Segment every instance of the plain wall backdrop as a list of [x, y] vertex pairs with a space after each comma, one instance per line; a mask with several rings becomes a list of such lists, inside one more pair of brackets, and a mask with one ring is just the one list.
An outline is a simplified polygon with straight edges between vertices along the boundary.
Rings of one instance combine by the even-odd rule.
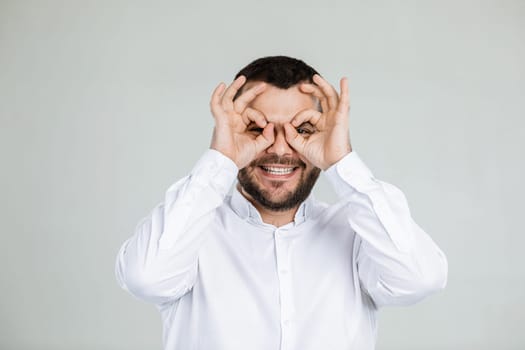
[[[161, 321], [155, 307], [136, 300], [118, 288], [113, 274], [117, 249], [133, 232], [136, 223], [161, 201], [168, 186], [186, 174], [209, 145], [213, 124], [208, 104], [211, 92], [220, 81], [229, 82], [240, 68], [259, 56], [282, 54], [298, 57], [315, 67], [335, 86], [344, 74], [351, 80], [351, 143], [379, 179], [398, 185], [407, 195], [413, 216], [447, 254], [450, 267], [448, 289], [413, 307], [383, 309], [380, 318], [378, 350], [483, 349], [525, 349], [525, 277], [523, 213], [525, 166], [525, 1], [304, 1], [298, 2], [212, 1], [0, 1], [0, 225], [0, 349], [120, 349], [161, 349]], [[335, 195], [323, 179], [315, 192], [318, 197], [332, 202]]]

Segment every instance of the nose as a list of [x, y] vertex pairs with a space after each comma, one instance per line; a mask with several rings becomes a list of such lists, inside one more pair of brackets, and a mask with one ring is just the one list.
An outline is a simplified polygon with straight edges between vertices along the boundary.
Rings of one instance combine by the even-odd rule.
[[285, 132], [284, 129], [280, 128], [280, 130], [276, 130], [275, 139], [273, 144], [268, 148], [267, 149], [267, 153], [279, 155], [277, 156], [290, 156], [293, 154], [293, 150], [290, 146], [286, 140], [285, 136]]

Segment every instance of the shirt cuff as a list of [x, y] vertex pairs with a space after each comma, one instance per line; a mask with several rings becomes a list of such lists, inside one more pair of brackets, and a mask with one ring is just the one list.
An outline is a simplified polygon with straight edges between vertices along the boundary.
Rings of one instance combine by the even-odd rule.
[[204, 186], [208, 185], [215, 189], [221, 195], [225, 196], [229, 191], [238, 174], [238, 169], [235, 163], [229, 158], [218, 151], [212, 149], [208, 149], [197, 162], [190, 173], [191, 180], [199, 184]]
[[353, 192], [356, 191], [364, 193], [378, 188], [379, 184], [368, 167], [363, 162], [355, 151], [352, 151], [325, 171], [325, 174], [333, 186], [336, 192], [340, 198], [346, 197]]
[[[190, 182], [197, 185], [197, 188], [203, 188], [210, 187], [223, 197], [227, 195], [231, 187], [237, 176], [238, 169], [235, 163], [229, 158], [218, 151], [212, 149], [208, 149], [195, 164], [189, 175]], [[174, 191], [181, 185], [177, 181], [168, 188], [167, 193]]]

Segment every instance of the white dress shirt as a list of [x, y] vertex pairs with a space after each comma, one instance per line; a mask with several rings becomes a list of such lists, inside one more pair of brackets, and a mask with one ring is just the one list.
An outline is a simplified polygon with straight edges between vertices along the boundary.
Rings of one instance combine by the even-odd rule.
[[301, 205], [292, 223], [279, 227], [264, 223], [256, 209], [235, 189], [232, 195], [227, 195], [236, 178], [238, 169], [230, 159], [213, 150], [207, 150], [188, 176], [175, 183], [167, 190], [164, 201], [139, 223], [133, 236], [124, 243], [117, 257], [116, 273], [119, 284], [136, 297], [156, 304], [162, 316], [164, 350], [371, 350], [375, 348], [378, 308], [385, 305], [407, 305], [418, 301], [445, 286], [447, 277], [447, 258], [431, 239], [412, 219], [403, 193], [396, 187], [376, 179], [354, 151], [325, 171], [341, 199], [331, 207], [310, 197]]

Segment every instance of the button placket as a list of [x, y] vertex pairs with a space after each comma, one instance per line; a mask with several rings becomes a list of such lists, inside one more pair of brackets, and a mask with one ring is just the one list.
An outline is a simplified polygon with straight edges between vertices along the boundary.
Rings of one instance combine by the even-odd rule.
[[285, 349], [290, 346], [292, 339], [293, 320], [294, 306], [292, 290], [292, 280], [290, 262], [291, 264], [291, 252], [292, 242], [291, 238], [283, 236], [283, 230], [276, 229], [275, 234], [275, 240], [277, 260], [277, 265], [279, 281], [280, 297], [281, 325], [281, 332], [282, 336], [281, 341], [281, 349]]

